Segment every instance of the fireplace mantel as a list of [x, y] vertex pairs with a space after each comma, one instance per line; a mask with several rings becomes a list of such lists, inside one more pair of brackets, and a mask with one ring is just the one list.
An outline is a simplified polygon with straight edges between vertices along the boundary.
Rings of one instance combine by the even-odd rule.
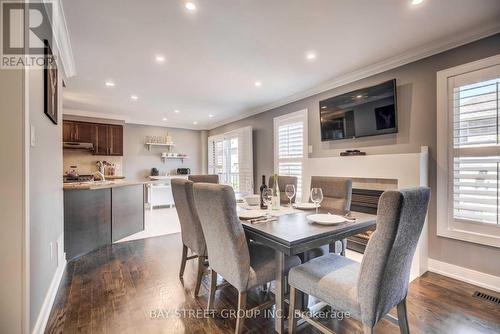
[[[353, 178], [353, 181], [367, 179], [377, 179], [382, 180], [381, 184], [395, 184], [397, 189], [401, 189], [419, 186], [428, 186], [428, 147], [424, 145], [419, 153], [412, 153], [338, 157], [312, 158], [306, 159], [304, 166], [304, 198], [308, 198], [309, 194], [311, 176], [332, 176]], [[417, 248], [413, 261], [410, 278], [412, 280], [420, 276], [427, 271], [428, 247], [428, 229], [426, 220]]]

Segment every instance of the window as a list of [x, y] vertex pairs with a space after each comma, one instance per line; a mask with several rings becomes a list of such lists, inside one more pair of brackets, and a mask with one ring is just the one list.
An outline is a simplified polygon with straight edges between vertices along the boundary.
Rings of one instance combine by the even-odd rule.
[[298, 179], [297, 190], [297, 200], [301, 200], [302, 192], [302, 184], [304, 160], [307, 156], [307, 109], [301, 111], [285, 115], [274, 119], [274, 128], [275, 172], [279, 175], [296, 176]]
[[208, 168], [209, 174], [215, 174], [219, 175], [220, 183], [231, 185], [235, 192], [253, 193], [253, 163], [252, 140], [252, 127], [246, 127], [220, 135], [208, 137], [208, 149], [209, 155]]
[[480, 61], [438, 72], [438, 235], [500, 247], [500, 133], [500, 55]]

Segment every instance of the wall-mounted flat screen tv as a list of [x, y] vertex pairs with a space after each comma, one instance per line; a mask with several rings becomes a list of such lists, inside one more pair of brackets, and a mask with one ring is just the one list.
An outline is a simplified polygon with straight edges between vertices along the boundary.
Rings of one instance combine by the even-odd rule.
[[394, 79], [374, 86], [361, 89], [320, 101], [320, 114], [321, 136], [322, 141], [349, 139], [368, 136], [396, 133], [397, 127], [396, 80]]

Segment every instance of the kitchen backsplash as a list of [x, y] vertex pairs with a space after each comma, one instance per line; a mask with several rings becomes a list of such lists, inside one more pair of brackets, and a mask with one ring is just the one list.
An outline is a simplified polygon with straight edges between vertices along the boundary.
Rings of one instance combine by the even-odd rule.
[[119, 156], [103, 156], [93, 155], [89, 152], [80, 151], [74, 150], [64, 150], [63, 155], [63, 165], [65, 174], [72, 169], [70, 166], [77, 166], [77, 172], [81, 175], [90, 174], [98, 170], [96, 163], [97, 161], [102, 160], [106, 161], [112, 164], [115, 164], [116, 168], [115, 175], [119, 176], [123, 175], [123, 157]]

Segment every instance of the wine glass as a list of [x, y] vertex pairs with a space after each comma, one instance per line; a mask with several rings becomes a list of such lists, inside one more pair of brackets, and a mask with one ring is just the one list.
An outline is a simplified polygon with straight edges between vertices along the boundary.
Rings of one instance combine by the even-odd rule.
[[265, 188], [262, 193], [262, 197], [263, 201], [269, 210], [271, 209], [272, 198], [273, 196], [273, 192], [271, 188]]
[[290, 203], [290, 207], [292, 207], [292, 199], [295, 195], [296, 189], [295, 191], [295, 186], [292, 184], [287, 184], [285, 187], [285, 191], [286, 195], [289, 199]]
[[312, 188], [311, 191], [311, 201], [316, 204], [316, 215], [318, 212], [319, 204], [321, 203], [323, 199], [323, 195], [322, 190], [321, 188]]

